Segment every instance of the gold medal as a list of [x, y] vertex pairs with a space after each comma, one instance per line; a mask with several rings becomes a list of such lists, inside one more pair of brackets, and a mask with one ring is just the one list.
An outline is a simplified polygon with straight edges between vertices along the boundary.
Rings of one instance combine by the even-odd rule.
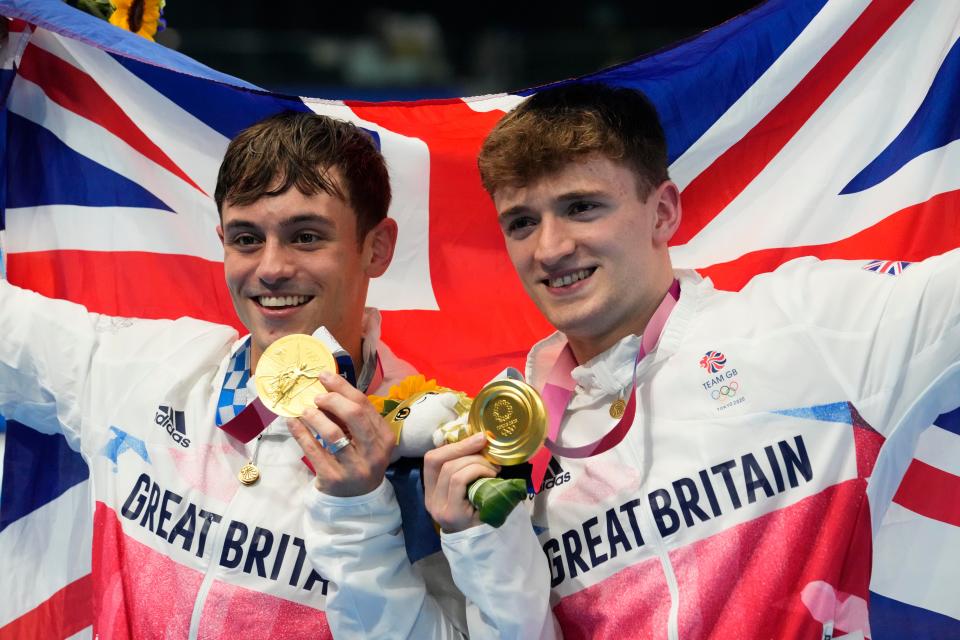
[[541, 397], [529, 384], [517, 380], [508, 379], [494, 381], [483, 388], [472, 403], [467, 420], [470, 433], [486, 432], [488, 444], [483, 454], [494, 463], [506, 466], [520, 464], [527, 461], [543, 443], [546, 434], [547, 416]]
[[625, 414], [626, 402], [621, 398], [617, 398], [611, 405], [609, 409], [609, 413], [612, 418], [617, 419], [621, 418]]
[[260, 477], [260, 473], [257, 467], [251, 461], [244, 465], [238, 472], [238, 478], [241, 483], [246, 486], [250, 486], [258, 481]]
[[311, 336], [300, 334], [292, 334], [274, 341], [259, 358], [255, 374], [255, 384], [259, 397], [266, 407], [278, 415], [286, 417], [299, 417], [309, 407], [314, 406], [314, 397], [327, 391], [320, 383], [318, 377], [321, 371], [337, 373], [336, 361], [324, 344]]

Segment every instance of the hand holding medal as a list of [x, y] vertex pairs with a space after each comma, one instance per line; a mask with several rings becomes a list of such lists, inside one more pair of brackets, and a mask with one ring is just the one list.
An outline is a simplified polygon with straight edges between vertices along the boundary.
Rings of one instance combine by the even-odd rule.
[[505, 379], [493, 381], [484, 387], [473, 401], [465, 422], [457, 421], [440, 429], [435, 440], [436, 445], [456, 442], [476, 433], [485, 433], [488, 442], [483, 455], [496, 464], [507, 466], [517, 465], [527, 461], [543, 443], [546, 430], [546, 412], [540, 396], [531, 386], [520, 380]]
[[393, 446], [390, 431], [384, 428], [383, 420], [364, 394], [338, 375], [336, 361], [328, 348], [313, 336], [294, 334], [279, 339], [266, 349], [258, 362], [255, 382], [259, 396], [266, 407], [277, 414], [288, 418], [288, 426], [317, 475], [316, 486], [322, 492], [336, 496], [352, 496], [365, 494], [376, 488], [382, 480]]
[[[265, 350], [258, 361], [255, 373], [255, 382], [258, 398], [242, 412], [239, 419], [231, 421], [227, 426], [243, 423], [233, 435], [246, 442], [252, 439], [276, 416], [299, 417], [307, 407], [313, 406], [314, 396], [327, 391], [319, 382], [319, 376], [322, 371], [338, 372], [336, 362], [329, 350], [322, 342], [311, 336], [299, 334], [293, 334], [278, 339]], [[259, 440], [251, 457], [239, 470], [237, 477], [244, 486], [251, 486], [260, 479], [261, 473], [255, 462], [259, 446]], [[256, 424], [256, 430], [248, 429], [250, 421]]]
[[[543, 403], [538, 393], [523, 381], [511, 379], [493, 381], [483, 388], [474, 400], [466, 417], [446, 425], [436, 432], [434, 442], [438, 445], [446, 443], [453, 446], [430, 453], [425, 475], [430, 475], [429, 485], [451, 485], [452, 475], [467, 468], [471, 460], [470, 454], [483, 442], [482, 449], [477, 453], [490, 463], [503, 466], [523, 464], [542, 446], [545, 437], [547, 420]], [[496, 527], [502, 525], [513, 508], [527, 497], [526, 481], [520, 479], [505, 479], [496, 477], [481, 465], [473, 469], [472, 474], [481, 476], [470, 482], [465, 493], [480, 521]], [[438, 507], [436, 498], [455, 503], [456, 499], [442, 494], [455, 494], [457, 490], [440, 486], [439, 495], [428, 497], [434, 508]], [[443, 466], [464, 454], [468, 454], [457, 460], [454, 467], [444, 471]], [[462, 523], [443, 527], [449, 531], [461, 528]], [[482, 442], [478, 434], [485, 435]]]

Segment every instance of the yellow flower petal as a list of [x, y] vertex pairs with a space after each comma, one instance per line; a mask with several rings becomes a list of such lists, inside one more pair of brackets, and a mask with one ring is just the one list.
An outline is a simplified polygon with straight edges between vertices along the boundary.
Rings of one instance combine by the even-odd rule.
[[384, 405], [387, 400], [398, 402], [402, 402], [412, 396], [422, 392], [448, 390], [438, 385], [435, 379], [427, 380], [421, 373], [407, 377], [397, 385], [391, 386], [387, 396], [381, 396], [371, 395], [367, 397], [382, 415], [384, 409]]
[[[159, 0], [143, 0], [142, 20], [138, 30], [134, 33], [140, 36], [152, 41], [158, 29], [163, 2]], [[116, 10], [110, 16], [109, 22], [126, 30], [133, 31], [130, 24], [131, 10], [136, 0], [113, 0], [112, 3]]]
[[388, 398], [384, 396], [369, 395], [368, 398], [372, 405], [377, 409], [378, 413], [383, 413], [385, 402]]

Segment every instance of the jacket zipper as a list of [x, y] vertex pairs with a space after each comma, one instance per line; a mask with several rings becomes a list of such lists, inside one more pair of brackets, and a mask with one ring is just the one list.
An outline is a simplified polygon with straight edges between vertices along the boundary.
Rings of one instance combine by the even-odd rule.
[[[241, 487], [229, 502], [221, 517], [221, 522], [213, 541], [211, 549], [211, 557], [206, 570], [195, 601], [191, 617], [189, 632], [189, 639], [194, 640], [198, 638], [202, 612], [214, 578], [214, 573], [219, 565], [217, 559], [222, 552], [228, 527], [229, 517], [243, 487]], [[256, 460], [261, 442], [261, 437], [257, 437], [252, 446], [252, 455], [249, 451], [252, 445], [246, 445], [251, 460]]]

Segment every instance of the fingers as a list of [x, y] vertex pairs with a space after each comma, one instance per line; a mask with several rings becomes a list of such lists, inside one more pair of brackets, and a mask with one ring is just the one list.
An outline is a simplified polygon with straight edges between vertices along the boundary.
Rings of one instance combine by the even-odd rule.
[[329, 495], [347, 497], [367, 494], [377, 488], [383, 480], [386, 464], [378, 464], [376, 460], [369, 460], [351, 444], [333, 454], [319, 444], [314, 437], [314, 433], [320, 432], [329, 445], [343, 437], [338, 430], [339, 428], [320, 412], [315, 410], [308, 410], [302, 417], [287, 420], [288, 428], [313, 466], [316, 473], [315, 485], [318, 490]]
[[[377, 488], [383, 480], [395, 439], [389, 427], [364, 395], [354, 389], [346, 382], [339, 379], [324, 385], [330, 391], [315, 398], [317, 408], [309, 408], [298, 418], [288, 421], [288, 428], [317, 472], [316, 487], [324, 493], [339, 496], [353, 496], [365, 494]], [[351, 438], [351, 444], [332, 453], [315, 440], [314, 434], [318, 435], [328, 447], [345, 437]]]
[[339, 376], [321, 371], [320, 380], [329, 393], [319, 395], [315, 399], [316, 406], [351, 436], [361, 449], [368, 448], [379, 449], [385, 446], [392, 450], [395, 435], [363, 393], [355, 388]]
[[472, 482], [483, 477], [495, 477], [500, 470], [480, 454], [486, 442], [485, 434], [476, 434], [470, 438], [457, 443], [445, 445], [426, 454], [424, 469], [425, 497], [427, 509], [444, 531], [450, 532], [459, 531], [476, 525], [480, 523], [475, 510], [467, 498], [467, 489]]
[[[345, 434], [350, 435], [361, 448], [381, 446], [387, 434], [392, 432], [365, 396], [359, 402], [338, 392], [331, 392], [317, 396], [315, 400], [316, 407]], [[328, 436], [320, 434], [326, 440]]]
[[326, 416], [315, 409], [308, 409], [301, 417], [288, 419], [288, 428], [308, 457], [317, 457], [325, 465], [339, 465], [342, 457], [352, 454], [345, 448], [335, 455], [330, 453], [327, 448], [333, 443], [344, 437], [350, 437], [340, 427]]
[[298, 418], [288, 418], [287, 423], [288, 429], [306, 455], [311, 457], [323, 449], [315, 438], [313, 432], [309, 429]]
[[428, 492], [430, 487], [435, 484], [441, 468], [447, 462], [467, 455], [479, 453], [486, 444], [486, 438], [484, 434], [480, 433], [458, 442], [444, 445], [429, 451], [424, 456], [424, 478], [425, 488]]
[[428, 452], [426, 458], [429, 458], [430, 463], [435, 464], [438, 468], [448, 461], [467, 455], [478, 453], [482, 451], [487, 443], [486, 435], [483, 433], [477, 433], [457, 442], [444, 445]]
[[461, 460], [463, 465], [456, 465], [456, 471], [450, 469], [455, 462], [447, 463], [441, 472], [432, 500], [426, 504], [428, 510], [444, 531], [450, 533], [460, 531], [480, 524], [479, 515], [467, 496], [469, 486], [479, 478], [494, 478], [498, 472], [481, 456], [472, 456]]
[[321, 449], [329, 453], [328, 448], [334, 443], [345, 437], [351, 438], [353, 440], [351, 432], [325, 413], [313, 408], [309, 408], [296, 420], [321, 439], [318, 443]]
[[437, 485], [437, 497], [445, 496], [445, 503], [455, 505], [467, 500], [467, 489], [473, 481], [482, 477], [495, 477], [499, 470], [482, 456], [478, 455], [472, 455], [450, 461], [443, 466], [439, 475]]
[[315, 438], [315, 433], [303, 422], [297, 418], [288, 418], [287, 423], [288, 429], [312, 465], [317, 474], [326, 476], [330, 475], [331, 465], [336, 464], [335, 458], [325, 450]]
[[355, 402], [370, 404], [365, 394], [357, 389], [339, 375], [325, 371], [321, 371], [318, 375], [319, 381], [327, 391], [339, 394]]

